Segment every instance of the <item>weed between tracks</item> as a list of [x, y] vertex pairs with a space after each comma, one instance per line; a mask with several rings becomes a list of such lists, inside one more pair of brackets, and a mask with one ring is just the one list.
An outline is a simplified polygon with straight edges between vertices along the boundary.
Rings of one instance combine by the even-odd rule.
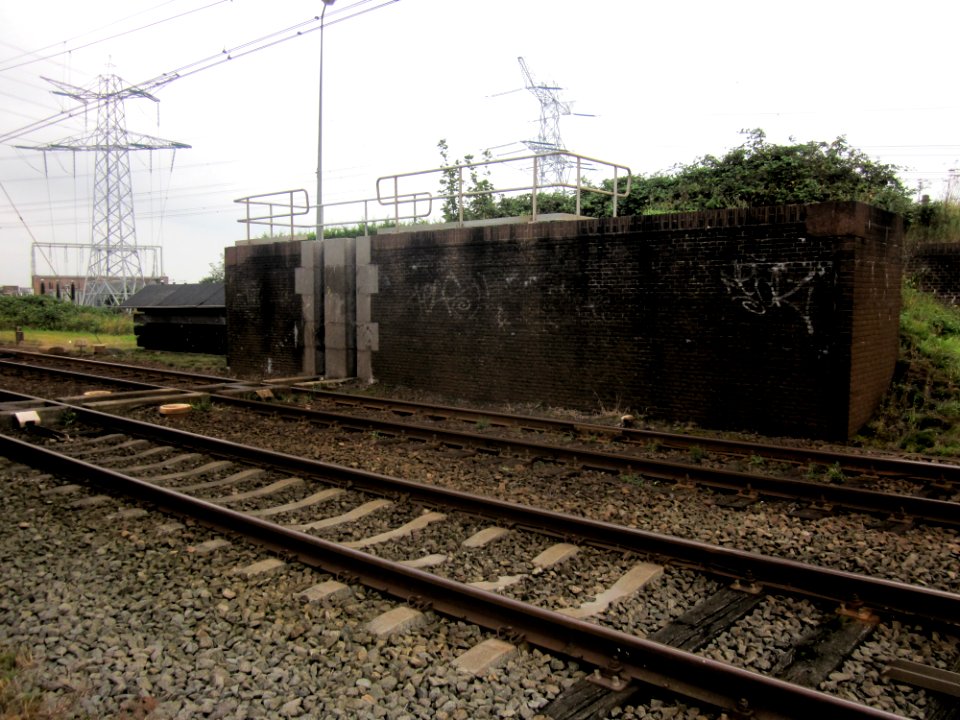
[[68, 696], [48, 699], [36, 684], [36, 664], [29, 652], [0, 652], [0, 720], [53, 720], [63, 716], [75, 706], [77, 700]]

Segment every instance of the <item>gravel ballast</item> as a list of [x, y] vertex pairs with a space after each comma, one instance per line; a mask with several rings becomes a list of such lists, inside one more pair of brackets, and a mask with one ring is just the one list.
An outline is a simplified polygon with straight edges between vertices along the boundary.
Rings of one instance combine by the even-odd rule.
[[262, 578], [245, 578], [231, 572], [267, 556], [263, 551], [239, 541], [208, 555], [194, 550], [214, 534], [189, 523], [180, 533], [160, 535], [157, 528], [171, 519], [155, 511], [130, 522], [106, 522], [122, 505], [119, 500], [89, 508], [69, 508], [77, 494], [41, 496], [40, 491], [59, 483], [22, 467], [8, 464], [0, 472], [5, 489], [5, 521], [0, 537], [0, 562], [7, 569], [0, 581], [0, 625], [8, 651], [29, 654], [37, 665], [41, 691], [68, 701], [65, 717], [116, 717], [148, 711], [148, 718], [357, 717], [384, 718], [426, 718], [537, 717], [536, 711], [582, 675], [575, 665], [534, 651], [522, 652], [506, 666], [480, 679], [457, 672], [450, 660], [484, 638], [479, 628], [433, 616], [418, 630], [386, 639], [373, 638], [364, 628], [367, 622], [398, 603], [356, 587], [352, 598], [332, 605], [302, 604], [297, 593], [329, 577], [310, 569], [290, 564]]
[[[522, 652], [511, 665], [481, 679], [460, 676], [450, 660], [483, 638], [479, 630], [433, 617], [425, 628], [385, 642], [368, 636], [363, 624], [396, 603], [360, 590], [352, 600], [325, 608], [300, 605], [296, 593], [323, 579], [317, 572], [289, 567], [262, 579], [240, 579], [230, 570], [267, 557], [263, 552], [238, 542], [205, 556], [195, 550], [214, 535], [196, 526], [159, 537], [157, 527], [172, 520], [157, 514], [126, 520], [109, 519], [122, 505], [117, 499], [100, 506], [70, 509], [75, 497], [41, 496], [38, 491], [57, 482], [8, 465], [3, 471], [10, 517], [0, 536], [0, 561], [15, 571], [1, 582], [0, 623], [13, 648], [28, 648], [43, 669], [44, 690], [77, 700], [77, 717], [129, 714], [150, 705], [150, 717], [530, 717], [582, 674], [575, 665], [533, 652]], [[385, 445], [373, 435], [323, 432], [311, 426], [258, 416], [256, 437], [251, 437], [249, 415], [215, 406], [207, 412], [163, 420], [164, 424], [348, 465], [651, 530], [957, 592], [960, 548], [955, 530], [925, 527], [891, 531], [867, 516], [837, 515], [810, 521], [790, 516], [784, 503], [757, 503], [742, 511], [713, 504], [711, 493], [587, 472], [571, 477], [542, 475], [537, 467], [481, 456], [452, 459], [422, 448]], [[923, 692], [895, 686], [880, 676], [884, 664], [897, 656], [948, 668], [957, 659], [957, 639], [912, 627], [889, 626], [824, 684], [822, 689], [910, 717], [922, 717], [928, 700]], [[796, 601], [771, 600], [704, 651], [704, 655], [762, 670], [824, 614]], [[616, 605], [598, 621], [642, 635], [651, 634], [713, 592], [717, 585], [685, 570], [670, 569], [641, 594]], [[522, 584], [505, 591], [511, 595], [536, 595], [549, 606], [571, 606], [609, 585], [629, 564], [625, 561], [579, 583], [538, 576], [536, 587]], [[701, 709], [657, 702], [618, 710], [618, 718], [700, 717]], [[418, 537], [372, 550], [387, 557], [416, 554]], [[342, 541], [385, 529], [371, 517], [365, 526], [331, 534]], [[448, 550], [447, 531], [436, 525], [420, 537]], [[515, 539], [497, 541], [513, 562]], [[856, 684], [867, 662], [870, 681], [865, 690]], [[133, 413], [157, 421], [154, 408]], [[588, 561], [587, 553], [569, 567]]]

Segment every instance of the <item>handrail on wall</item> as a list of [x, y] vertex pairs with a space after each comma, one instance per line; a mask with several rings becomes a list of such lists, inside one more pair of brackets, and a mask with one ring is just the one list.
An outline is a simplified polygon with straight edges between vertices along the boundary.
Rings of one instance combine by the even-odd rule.
[[[456, 174], [456, 192], [431, 196], [437, 200], [456, 199], [459, 210], [458, 224], [462, 226], [464, 222], [464, 199], [476, 196], [527, 192], [531, 194], [531, 221], [536, 221], [538, 215], [537, 204], [537, 194], [543, 189], [569, 189], [574, 191], [577, 216], [581, 211], [581, 196], [585, 191], [612, 197], [612, 216], [617, 217], [618, 199], [626, 198], [631, 191], [632, 177], [629, 167], [565, 151], [555, 151], [518, 157], [499, 159], [384, 176], [377, 179], [377, 199], [383, 205], [394, 207], [395, 212], [399, 212], [400, 199], [409, 196], [409, 192], [400, 194], [399, 187], [402, 180], [439, 174], [446, 175]], [[530, 185], [489, 190], [473, 191], [465, 189], [464, 170], [510, 164], [532, 162], [532, 180]], [[545, 183], [540, 181], [544, 163], [572, 165], [575, 169], [575, 182], [562, 181]], [[613, 175], [613, 189], [609, 190], [582, 183], [585, 165], [591, 168], [606, 167]], [[392, 194], [385, 195], [381, 188], [384, 182], [392, 183]], [[621, 191], [619, 186], [621, 177], [626, 177], [626, 187]]]
[[[362, 205], [362, 215], [358, 218], [337, 222], [327, 222], [326, 226], [362, 226], [364, 234], [371, 222], [394, 222], [398, 227], [401, 221], [415, 222], [426, 219], [434, 212], [434, 202], [456, 199], [459, 210], [458, 226], [464, 224], [465, 200], [475, 196], [511, 193], [531, 193], [531, 223], [538, 218], [538, 193], [546, 189], [565, 189], [574, 191], [576, 214], [581, 213], [581, 195], [587, 192], [612, 197], [612, 216], [617, 217], [619, 199], [628, 197], [633, 183], [629, 167], [563, 151], [557, 151], [511, 158], [499, 159], [384, 176], [376, 180], [377, 197], [373, 198], [324, 204], [324, 208]], [[271, 237], [277, 227], [288, 228], [291, 240], [300, 231], [315, 230], [316, 224], [295, 222], [296, 217], [310, 214], [313, 209], [306, 189], [293, 189], [253, 195], [234, 200], [245, 207], [245, 217], [237, 221], [247, 226], [247, 241], [251, 240], [251, 226], [267, 226]], [[532, 163], [531, 184], [491, 190], [470, 190], [465, 187], [464, 170], [520, 163]], [[422, 190], [401, 190], [400, 186], [435, 174], [456, 175], [456, 192], [438, 195]], [[556, 166], [560, 164], [575, 168], [575, 181], [542, 182], [541, 177], [545, 164]], [[605, 168], [613, 175], [612, 191], [583, 183], [583, 170]], [[371, 219], [370, 205], [375, 204], [392, 208], [391, 217]], [[392, 185], [391, 195], [383, 191], [383, 183]], [[625, 177], [626, 183], [622, 190], [619, 185]]]

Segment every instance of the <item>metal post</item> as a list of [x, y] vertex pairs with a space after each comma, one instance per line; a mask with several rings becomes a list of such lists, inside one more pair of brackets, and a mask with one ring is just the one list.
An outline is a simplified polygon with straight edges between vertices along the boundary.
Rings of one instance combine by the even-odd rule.
[[395, 232], [399, 232], [400, 219], [399, 212], [399, 187], [398, 185], [399, 181], [397, 176], [394, 176], [394, 185], [393, 192], [394, 210]]
[[618, 206], [619, 180], [618, 177], [617, 167], [614, 165], [614, 173], [613, 186], [614, 192], [612, 198], [612, 216], [617, 218]]
[[581, 158], [578, 154], [576, 161], [576, 207], [575, 212], [577, 216], [581, 215], [581, 172]]
[[532, 211], [531, 222], [536, 222], [537, 218], [537, 198], [538, 188], [537, 184], [539, 168], [538, 167], [538, 156], [534, 154], [533, 161], [533, 170], [532, 193]]
[[318, 123], [317, 176], [317, 199], [316, 239], [322, 241], [324, 229], [323, 202], [323, 190], [322, 186], [323, 170], [322, 160], [323, 140], [322, 128], [323, 124], [323, 68], [324, 46], [324, 20], [327, 7], [333, 4], [336, 0], [323, 0], [323, 7], [321, 12], [320, 39], [319, 90]]
[[460, 207], [460, 227], [463, 227], [463, 165], [459, 165], [458, 168], [460, 172], [458, 174], [459, 179], [457, 183], [457, 203]]
[[290, 240], [292, 241], [294, 238], [294, 192], [296, 192], [292, 190], [288, 192], [289, 198], [289, 204], [290, 226]]

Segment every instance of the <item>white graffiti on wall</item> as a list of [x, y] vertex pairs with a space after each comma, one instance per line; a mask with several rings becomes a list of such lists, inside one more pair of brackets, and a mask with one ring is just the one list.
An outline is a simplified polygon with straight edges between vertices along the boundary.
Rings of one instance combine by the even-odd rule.
[[444, 276], [430, 282], [417, 284], [412, 291], [412, 302], [419, 318], [426, 320], [437, 313], [458, 321], [469, 321], [478, 317], [491, 318], [500, 332], [508, 332], [529, 323], [532, 319], [523, 309], [525, 298], [537, 307], [532, 318], [546, 329], [560, 330], [562, 320], [574, 317], [579, 321], [594, 322], [608, 321], [607, 302], [602, 298], [587, 302], [576, 302], [582, 291], [571, 287], [562, 279], [549, 274], [528, 274], [521, 271], [512, 271], [504, 275], [494, 271], [462, 276], [449, 270]]
[[445, 310], [450, 317], [460, 319], [469, 319], [476, 315], [485, 292], [483, 278], [475, 279], [462, 279], [450, 272], [444, 278], [420, 285], [415, 288], [414, 295], [420, 316], [425, 317], [432, 315], [435, 310]]
[[796, 312], [804, 323], [808, 334], [814, 334], [814, 327], [811, 317], [811, 308], [816, 279], [823, 276], [831, 269], [832, 263], [825, 261], [794, 261], [777, 263], [763, 262], [734, 262], [730, 271], [721, 271], [721, 279], [729, 296], [751, 314], [764, 315], [773, 309], [788, 308]]

